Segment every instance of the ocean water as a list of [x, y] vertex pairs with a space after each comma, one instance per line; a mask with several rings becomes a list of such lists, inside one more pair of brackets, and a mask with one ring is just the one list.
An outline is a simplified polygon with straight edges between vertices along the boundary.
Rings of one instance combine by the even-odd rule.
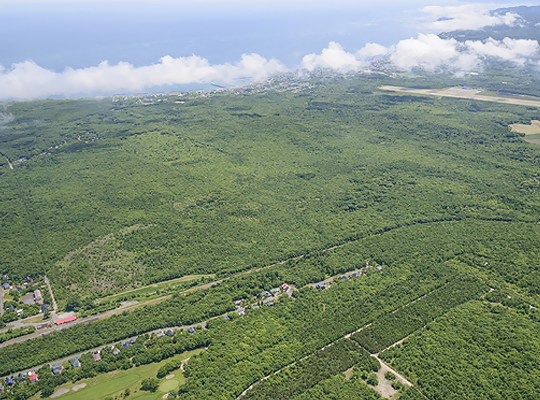
[[120, 2], [116, 3], [62, 3], [54, 4], [0, 3], [0, 65], [8, 69], [14, 63], [31, 60], [43, 67], [59, 72], [67, 68], [80, 68], [94, 66], [105, 60], [112, 64], [128, 62], [136, 66], [155, 64], [166, 54], [174, 57], [196, 55], [206, 58], [211, 64], [236, 63], [243, 53], [257, 53], [267, 58], [275, 58], [292, 68], [298, 65], [305, 54], [320, 53], [332, 40], [340, 43], [346, 50], [356, 51], [369, 41], [389, 45], [401, 39], [416, 35], [417, 31], [414, 22], [418, 15], [418, 7], [403, 6], [390, 9], [376, 5], [351, 4], [334, 7], [326, 6], [312, 7], [306, 2], [296, 6], [254, 7], [245, 7], [224, 3], [203, 3], [199, 6], [184, 2]]

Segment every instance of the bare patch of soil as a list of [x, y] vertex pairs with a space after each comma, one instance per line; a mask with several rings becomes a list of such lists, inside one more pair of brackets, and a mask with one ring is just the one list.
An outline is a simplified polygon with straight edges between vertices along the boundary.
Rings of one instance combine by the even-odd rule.
[[50, 396], [52, 398], [56, 398], [69, 392], [71, 390], [63, 388], [61, 389], [60, 389]]

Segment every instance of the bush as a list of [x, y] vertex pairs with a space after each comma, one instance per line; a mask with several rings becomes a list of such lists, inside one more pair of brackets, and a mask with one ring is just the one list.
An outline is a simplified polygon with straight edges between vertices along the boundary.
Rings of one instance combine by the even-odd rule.
[[151, 377], [151, 378], [144, 379], [141, 383], [141, 390], [143, 390], [153, 392], [157, 391], [159, 384], [159, 380], [156, 378]]
[[371, 385], [372, 386], [377, 386], [378, 384], [378, 378], [376, 374], [374, 373], [370, 373], [368, 376], [367, 380], [367, 384]]

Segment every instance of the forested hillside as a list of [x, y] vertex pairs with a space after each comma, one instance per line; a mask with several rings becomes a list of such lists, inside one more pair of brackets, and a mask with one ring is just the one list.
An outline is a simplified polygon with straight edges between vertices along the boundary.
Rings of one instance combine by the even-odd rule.
[[[534, 398], [540, 365], [535, 354], [539, 321], [540, 173], [540, 148], [510, 130], [509, 125], [540, 119], [538, 108], [461, 99], [404, 94], [380, 90], [384, 84], [425, 87], [467, 84], [470, 78], [356, 76], [338, 77], [321, 74], [305, 78], [289, 77], [292, 90], [237, 89], [217, 92], [62, 101], [47, 100], [7, 104], [14, 120], [0, 127], [0, 153], [9, 160], [0, 168], [1, 202], [0, 273], [16, 279], [47, 274], [61, 305], [74, 298], [92, 304], [97, 298], [157, 282], [194, 274], [214, 274], [188, 291], [173, 290], [153, 304], [0, 348], [0, 376], [7, 376], [159, 329], [200, 323], [208, 329], [191, 341], [183, 333], [164, 346], [145, 336], [128, 354], [134, 359], [108, 358], [107, 366], [84, 369], [85, 379], [122, 368], [164, 360], [196, 347], [201, 352], [181, 365], [185, 380], [177, 390], [184, 399], [305, 399], [342, 398], [376, 400], [391, 389], [403, 399], [431, 399]], [[47, 364], [34, 386], [22, 383], [0, 397], [24, 399], [53, 391], [69, 379], [50, 376]], [[177, 359], [161, 370], [159, 377], [179, 366]], [[401, 373], [412, 388], [395, 379], [395, 373]], [[84, 378], [68, 368], [68, 378]], [[115, 393], [134, 400], [140, 394]], [[376, 375], [381, 368], [393, 368], [393, 372]]]

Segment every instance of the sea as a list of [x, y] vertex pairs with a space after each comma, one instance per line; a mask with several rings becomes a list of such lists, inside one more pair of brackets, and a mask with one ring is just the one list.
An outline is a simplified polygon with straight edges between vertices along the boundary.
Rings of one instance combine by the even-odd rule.
[[[275, 58], [290, 68], [296, 68], [306, 54], [321, 52], [332, 41], [340, 43], [347, 51], [357, 51], [370, 41], [387, 46], [409, 37], [416, 36], [421, 15], [418, 3], [395, 2], [392, 7], [382, 7], [378, 2], [314, 2], [302, 1], [262, 3], [255, 1], [173, 1], [57, 2], [0, 2], [0, 72], [9, 70], [12, 64], [30, 60], [52, 71], [61, 72], [68, 68], [84, 68], [94, 66], [106, 60], [111, 64], [127, 62], [137, 67], [158, 63], [161, 57], [168, 55], [174, 57], [197, 55], [206, 59], [212, 64], [237, 63], [243, 53], [257, 53], [268, 59]], [[178, 85], [170, 90], [211, 88], [208, 84]]]

